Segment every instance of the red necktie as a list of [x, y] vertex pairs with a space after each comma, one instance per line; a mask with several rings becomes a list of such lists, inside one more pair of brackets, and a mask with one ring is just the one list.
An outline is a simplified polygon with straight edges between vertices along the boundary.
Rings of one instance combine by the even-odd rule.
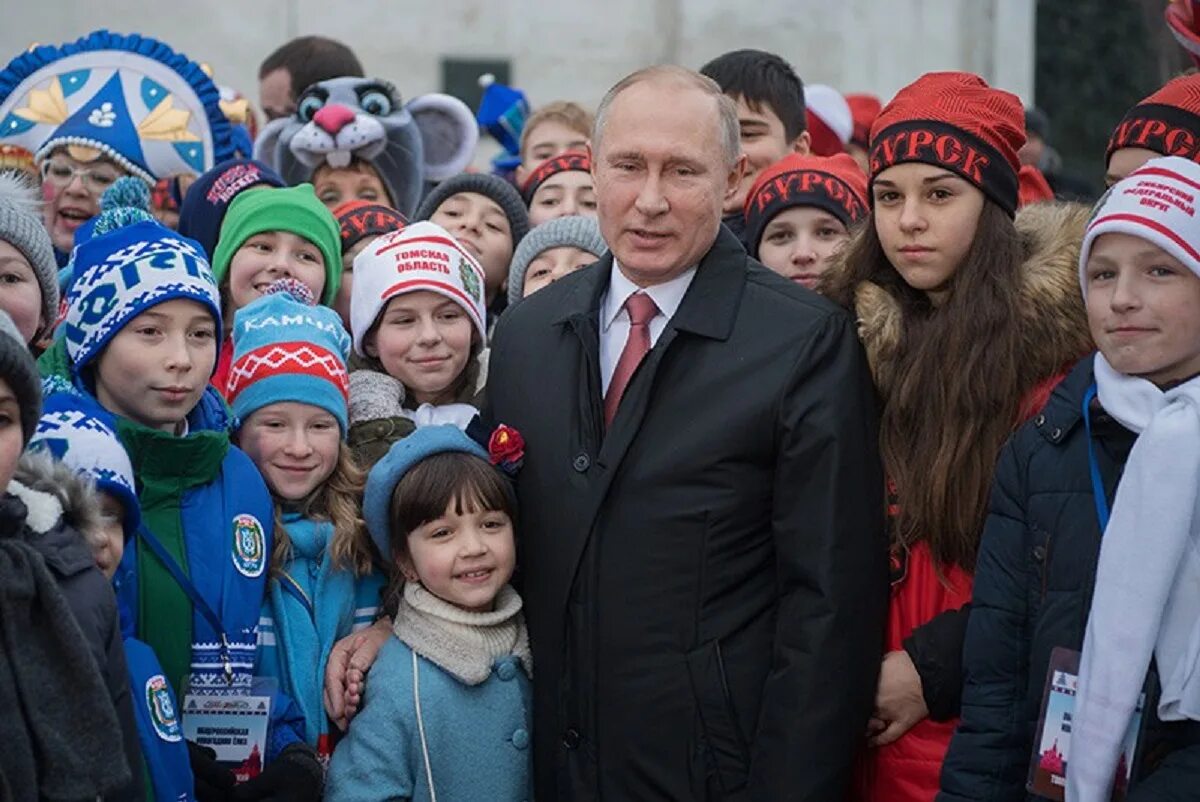
[[605, 399], [604, 410], [606, 425], [610, 425], [614, 418], [621, 399], [634, 372], [651, 347], [649, 323], [658, 313], [658, 308], [653, 299], [644, 293], [639, 291], [628, 297], [624, 305], [630, 319], [630, 328], [626, 343], [614, 370]]

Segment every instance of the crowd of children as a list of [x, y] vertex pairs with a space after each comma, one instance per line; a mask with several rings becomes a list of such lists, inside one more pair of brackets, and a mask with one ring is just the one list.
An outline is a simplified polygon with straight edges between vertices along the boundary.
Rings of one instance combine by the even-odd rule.
[[[512, 153], [494, 174], [467, 169], [479, 129], [459, 100], [430, 94], [402, 106], [392, 84], [349, 70], [312, 78], [245, 153], [205, 71], [159, 41], [99, 31], [65, 47], [35, 48], [0, 71], [0, 145], [27, 149], [32, 169], [0, 169], [0, 705], [0, 800], [527, 800], [532, 798], [531, 688], [536, 680], [520, 596], [513, 586], [520, 522], [513, 485], [523, 460], [521, 433], [482, 420], [492, 329], [505, 310], [605, 255], [591, 151], [593, 114], [575, 102], [551, 102], [529, 113], [521, 96], [486, 125]], [[846, 799], [914, 802], [1025, 798], [1106, 800], [1114, 781], [1129, 800], [1200, 799], [1200, 712], [1195, 448], [1200, 440], [1200, 241], [1195, 209], [1200, 141], [1200, 75], [1179, 76], [1140, 103], [1116, 126], [1105, 160], [1110, 187], [1094, 208], [1053, 201], [1044, 178], [1019, 162], [1026, 117], [1019, 99], [968, 73], [923, 74], [889, 101], [803, 84], [782, 57], [744, 49], [716, 57], [701, 69], [737, 107], [745, 176], [724, 198], [724, 223], [765, 267], [853, 311], [880, 401], [879, 443], [890, 496], [891, 596], [877, 694]], [[1057, 670], [1074, 676], [1071, 771], [1045, 717]], [[177, 225], [156, 219], [148, 183], [162, 179], [177, 196]], [[1039, 771], [1058, 778], [1058, 797], [1042, 789]]]

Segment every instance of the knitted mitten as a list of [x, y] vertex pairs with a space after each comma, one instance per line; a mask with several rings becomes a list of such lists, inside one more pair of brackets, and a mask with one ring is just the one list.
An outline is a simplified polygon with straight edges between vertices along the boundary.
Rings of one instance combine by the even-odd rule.
[[360, 370], [350, 373], [349, 380], [350, 391], [349, 406], [349, 420], [351, 424], [378, 419], [401, 416], [405, 392], [401, 382], [384, 373], [367, 370]]

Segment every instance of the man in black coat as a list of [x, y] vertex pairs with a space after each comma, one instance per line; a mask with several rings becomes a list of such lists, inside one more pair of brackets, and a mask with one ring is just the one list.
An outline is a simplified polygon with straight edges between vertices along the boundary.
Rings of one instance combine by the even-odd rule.
[[723, 199], [736, 190], [743, 170], [735, 108], [712, 81], [680, 67], [653, 67], [626, 78], [608, 93], [597, 116], [593, 160], [601, 229], [612, 254], [515, 305], [500, 323], [492, 346], [487, 417], [522, 431], [528, 448], [519, 480], [518, 557], [536, 670], [534, 697], [535, 796], [546, 800], [840, 800], [846, 788], [854, 753], [863, 740], [881, 655], [887, 586], [884, 506], [872, 386], [852, 319], [832, 304], [754, 263], [720, 222]]

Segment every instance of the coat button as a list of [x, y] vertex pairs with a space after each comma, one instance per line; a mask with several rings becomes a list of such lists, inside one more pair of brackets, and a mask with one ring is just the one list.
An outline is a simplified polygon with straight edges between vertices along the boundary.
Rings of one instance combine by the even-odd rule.
[[573, 469], [580, 473], [586, 472], [590, 466], [590, 459], [586, 453], [580, 453], [573, 459]]
[[1061, 439], [1062, 435], [1062, 430], [1059, 428], [1054, 428], [1050, 434], [1050, 438], [1052, 442], [1057, 442]]
[[504, 681], [510, 681], [516, 676], [517, 670], [513, 663], [510, 661], [505, 661], [498, 664], [495, 669], [499, 678]]
[[529, 734], [527, 730], [523, 728], [518, 728], [513, 733], [511, 737], [511, 742], [516, 749], [521, 750], [527, 749], [529, 742]]
[[1044, 546], [1040, 545], [1034, 547], [1032, 551], [1034, 559], [1039, 563], [1044, 561], [1046, 557], [1046, 550]]
[[1040, 414], [1035, 418], [1034, 423], [1035, 427], [1042, 427], [1045, 423], [1046, 419], [1044, 414]]
[[574, 750], [580, 745], [581, 737], [577, 730], [572, 728], [565, 731], [562, 742], [565, 747], [570, 750]]

